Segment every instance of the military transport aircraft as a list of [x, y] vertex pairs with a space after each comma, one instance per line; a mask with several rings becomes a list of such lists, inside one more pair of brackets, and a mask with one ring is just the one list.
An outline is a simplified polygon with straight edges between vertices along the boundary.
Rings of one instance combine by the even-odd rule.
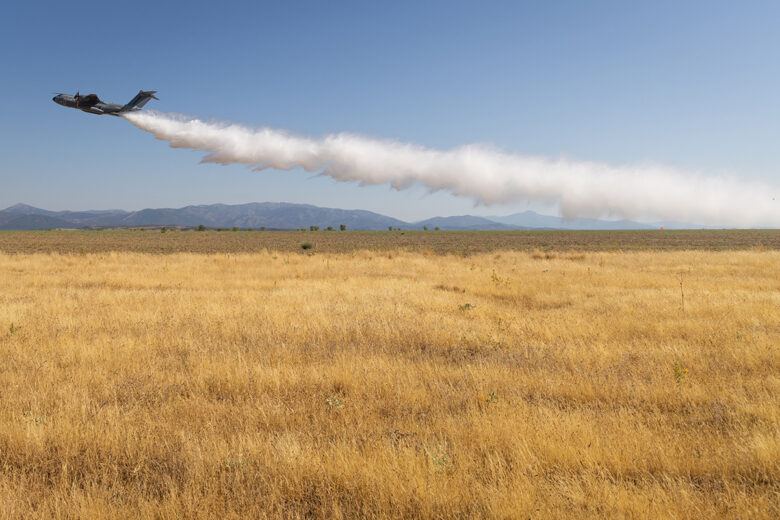
[[74, 96], [63, 94], [58, 94], [52, 98], [54, 102], [64, 106], [78, 109], [88, 113], [103, 115], [104, 114], [118, 116], [124, 113], [140, 110], [150, 99], [159, 99], [153, 95], [157, 92], [155, 91], [141, 91], [129, 102], [125, 105], [121, 105], [113, 103], [106, 103], [102, 101], [94, 94], [83, 96], [77, 92]]

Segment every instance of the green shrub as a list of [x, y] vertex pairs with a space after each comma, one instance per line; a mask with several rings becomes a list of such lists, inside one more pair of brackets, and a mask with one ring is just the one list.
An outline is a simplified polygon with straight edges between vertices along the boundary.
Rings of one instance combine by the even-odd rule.
[[301, 248], [305, 250], [311, 249], [314, 246], [310, 243], [306, 242], [301, 244]]

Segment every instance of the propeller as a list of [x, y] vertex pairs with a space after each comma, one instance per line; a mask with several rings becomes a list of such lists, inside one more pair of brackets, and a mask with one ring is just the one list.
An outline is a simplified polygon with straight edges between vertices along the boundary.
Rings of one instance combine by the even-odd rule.
[[80, 95], [79, 91], [78, 90], [74, 97], [76, 105], [76, 108], [78, 108]]

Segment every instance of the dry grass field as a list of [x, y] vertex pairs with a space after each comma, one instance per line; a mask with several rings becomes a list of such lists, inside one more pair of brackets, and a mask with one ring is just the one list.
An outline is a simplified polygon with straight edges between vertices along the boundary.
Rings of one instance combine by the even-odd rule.
[[295, 518], [416, 517], [449, 518], [778, 518], [780, 512], [780, 252], [774, 250], [719, 251], [553, 252], [513, 251], [448, 255], [431, 254], [423, 252], [362, 250], [312, 255], [284, 252], [152, 255], [132, 252], [0, 254], [0, 518]]
[[0, 253], [67, 253], [80, 254], [125, 251], [160, 254], [183, 252], [204, 253], [247, 253], [269, 251], [302, 253], [301, 244], [307, 242], [313, 245], [312, 251], [324, 253], [349, 253], [362, 250], [383, 251], [402, 250], [412, 252], [466, 255], [498, 251], [568, 250], [573, 251], [710, 250], [726, 250], [759, 248], [780, 250], [780, 230], [710, 230], [578, 231], [542, 230], [520, 231], [322, 231], [315, 232], [277, 231], [171, 231], [161, 234], [160, 229], [105, 230], [0, 231]]

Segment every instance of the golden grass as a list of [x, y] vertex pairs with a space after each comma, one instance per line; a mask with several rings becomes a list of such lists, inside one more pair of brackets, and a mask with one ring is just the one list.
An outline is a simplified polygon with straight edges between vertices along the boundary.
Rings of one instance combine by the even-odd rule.
[[586, 518], [777, 518], [780, 512], [780, 252], [502, 253], [463, 257], [367, 251], [340, 255], [151, 255], [127, 253], [76, 255], [0, 255], [0, 516], [111, 518], [409, 517]]

